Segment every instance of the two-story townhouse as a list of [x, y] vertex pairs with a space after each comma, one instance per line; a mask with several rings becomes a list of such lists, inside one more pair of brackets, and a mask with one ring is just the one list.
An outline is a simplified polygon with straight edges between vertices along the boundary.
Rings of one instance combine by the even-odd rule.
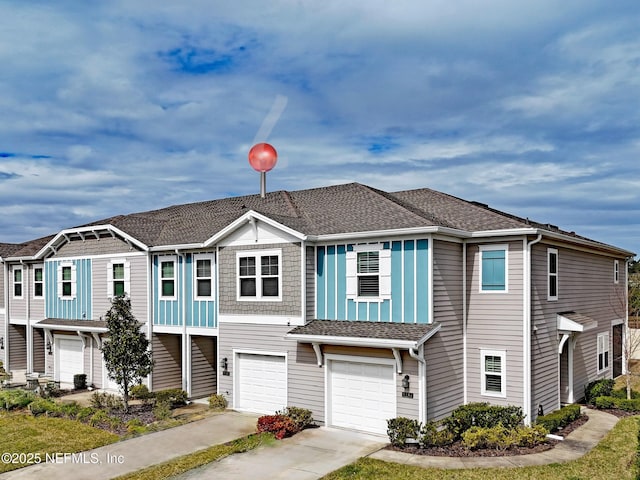
[[[39, 328], [70, 341], [65, 323], [80, 324], [82, 313], [106, 310], [108, 304], [95, 299], [98, 289], [106, 290], [114, 278], [108, 274], [111, 257], [126, 253], [120, 250], [108, 251], [107, 233], [128, 247], [128, 255], [144, 257], [146, 276], [139, 281], [147, 295], [136, 294], [147, 309], [135, 315], [146, 324], [156, 364], [149, 383], [154, 388], [182, 387], [195, 397], [216, 391], [226, 396], [234, 409], [268, 413], [290, 404], [309, 408], [320, 423], [384, 434], [387, 419], [399, 415], [425, 420], [441, 418], [462, 403], [481, 401], [522, 406], [529, 422], [541, 411], [551, 411], [582, 396], [585, 382], [613, 374], [616, 340], [622, 334], [625, 314], [612, 307], [612, 299], [625, 293], [628, 251], [428, 189], [388, 193], [356, 183], [316, 189], [246, 196], [185, 205], [113, 218], [61, 233], [31, 260], [45, 262], [45, 272], [58, 272], [62, 262], [91, 260], [92, 304], [68, 315], [48, 310]], [[77, 331], [86, 353], [105, 332]], [[45, 292], [60, 292], [60, 277], [45, 275]], [[95, 240], [94, 257], [71, 247]], [[93, 382], [101, 387], [102, 376], [95, 372]], [[60, 365], [53, 362], [54, 375], [60, 375]], [[102, 363], [93, 355], [93, 367]]]

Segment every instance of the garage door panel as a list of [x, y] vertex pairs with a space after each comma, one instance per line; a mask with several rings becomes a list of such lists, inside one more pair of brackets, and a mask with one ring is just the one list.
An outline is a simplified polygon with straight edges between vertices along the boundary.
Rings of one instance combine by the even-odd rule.
[[331, 425], [376, 433], [385, 433], [387, 427], [386, 420], [396, 416], [396, 401], [395, 375], [393, 365], [341, 360], [331, 360], [331, 372], [329, 377], [331, 420]]
[[287, 388], [285, 357], [272, 355], [244, 354], [238, 354], [237, 385], [237, 408], [260, 413], [272, 413], [286, 406]]
[[69, 339], [61, 339], [58, 340], [58, 347], [57, 351], [58, 357], [58, 377], [60, 382], [65, 383], [73, 383], [75, 374], [84, 373], [84, 368], [82, 342], [81, 340]]

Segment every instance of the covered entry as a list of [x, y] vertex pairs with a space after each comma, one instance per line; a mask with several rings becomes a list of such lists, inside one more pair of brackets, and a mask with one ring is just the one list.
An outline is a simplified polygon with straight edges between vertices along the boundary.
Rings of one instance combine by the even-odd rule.
[[577, 336], [581, 333], [597, 328], [597, 321], [587, 316], [574, 312], [565, 312], [557, 314], [557, 324], [559, 339], [558, 351], [560, 366], [560, 403], [565, 404], [574, 403], [577, 399], [574, 377], [575, 366], [574, 363], [574, 351], [577, 341]]

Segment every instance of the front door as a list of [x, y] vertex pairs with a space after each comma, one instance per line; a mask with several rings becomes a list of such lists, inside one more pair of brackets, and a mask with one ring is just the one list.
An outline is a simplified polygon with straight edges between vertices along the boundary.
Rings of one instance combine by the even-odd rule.
[[623, 371], [623, 324], [621, 324], [612, 326], [613, 332], [612, 331], [613, 345], [613, 378], [617, 378], [618, 376], [622, 375]]

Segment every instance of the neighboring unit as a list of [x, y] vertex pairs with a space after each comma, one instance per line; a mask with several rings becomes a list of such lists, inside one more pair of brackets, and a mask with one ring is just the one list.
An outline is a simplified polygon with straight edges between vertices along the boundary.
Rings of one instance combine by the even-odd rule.
[[387, 419], [401, 415], [423, 421], [442, 418], [461, 404], [478, 401], [521, 406], [528, 421], [581, 398], [588, 381], [621, 375], [621, 343], [626, 323], [627, 262], [634, 253], [429, 189], [388, 193], [355, 183], [324, 188], [222, 199], [109, 218], [20, 245], [0, 244], [4, 296], [0, 316], [0, 357], [11, 372], [46, 374], [67, 385], [76, 373], [86, 373], [88, 382], [101, 389], [117, 389], [107, 377], [99, 346], [109, 336], [102, 318], [115, 295], [129, 295], [134, 313], [150, 339], [156, 367], [148, 380], [151, 389], [184, 388], [192, 398], [221, 392], [235, 409], [269, 414], [288, 405], [309, 408], [318, 422], [333, 426], [384, 434]]

